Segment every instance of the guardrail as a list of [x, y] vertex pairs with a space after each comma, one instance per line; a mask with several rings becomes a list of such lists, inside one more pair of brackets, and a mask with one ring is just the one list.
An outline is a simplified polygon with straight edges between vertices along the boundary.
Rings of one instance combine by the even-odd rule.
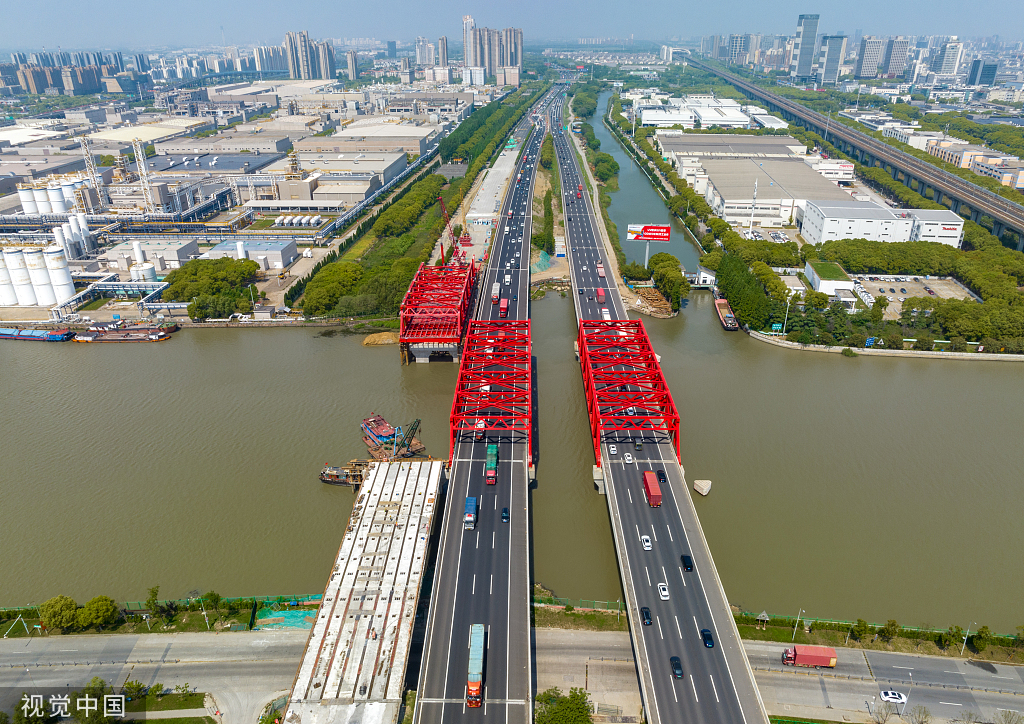
[[819, 676], [842, 680], [854, 680], [920, 687], [938, 688], [952, 690], [961, 690], [1024, 696], [1024, 691], [1019, 691], [996, 688], [954, 684], [945, 684], [918, 680], [885, 678], [847, 674], [839, 674], [817, 670], [812, 671], [798, 670], [790, 667], [778, 668], [750, 665], [754, 671], [810, 676]]

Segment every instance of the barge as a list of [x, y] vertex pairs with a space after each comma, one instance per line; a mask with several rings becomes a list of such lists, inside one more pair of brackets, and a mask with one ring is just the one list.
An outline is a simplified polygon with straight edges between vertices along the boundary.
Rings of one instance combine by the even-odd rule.
[[723, 299], [715, 299], [715, 309], [718, 315], [720, 321], [723, 327], [727, 331], [737, 331], [739, 328], [739, 324], [733, 313], [727, 300]]
[[49, 330], [41, 329], [0, 328], [0, 339], [13, 339], [31, 341], [57, 342], [71, 340], [76, 334], [68, 329]]

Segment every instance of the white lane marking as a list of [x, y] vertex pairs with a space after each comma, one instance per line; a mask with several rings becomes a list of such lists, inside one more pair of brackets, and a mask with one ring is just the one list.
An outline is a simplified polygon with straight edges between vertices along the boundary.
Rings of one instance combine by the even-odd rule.
[[959, 703], [947, 702], [940, 701], [939, 703], [944, 705], [957, 706], [963, 706], [963, 705]]
[[690, 676], [691, 683], [696, 701], [699, 703], [699, 698], [697, 694], [693, 677], [692, 673]]
[[490, 577], [490, 586], [489, 595], [494, 593], [493, 592], [493, 574], [491, 574]]
[[719, 697], [717, 693], [717, 687], [716, 687], [714, 682], [713, 675], [709, 675], [713, 688], [715, 694], [716, 702], [720, 703], [720, 701]]
[[693, 620], [695, 627], [696, 632], [697, 630], [698, 637], [700, 637], [700, 629], [696, 621], [695, 615], [694, 617], [693, 615]]
[[649, 587], [651, 585], [651, 581], [648, 568], [645, 565], [645, 572], [648, 582]]
[[476, 546], [475, 546], [478, 550], [479, 546], [480, 532], [478, 531], [477, 530], [476, 541]]
[[472, 594], [475, 594], [475, 592], [476, 574], [474, 574], [472, 584]]
[[494, 499], [494, 508], [492, 509], [496, 510], [497, 504], [497, 497], [495, 494]]
[[682, 580], [685, 588], [686, 584], [685, 577], [682, 569], [680, 565], [678, 568]]
[[494, 549], [495, 548], [496, 532], [495, 530], [493, 533], [492, 531], [492, 549]]
[[666, 525], [666, 529], [667, 527], [669, 537], [671, 542], [674, 542], [674, 538], [672, 535], [671, 529], [669, 525], [667, 523]]
[[682, 637], [680, 625], [678, 618], [678, 616], [674, 616], [675, 621], [677, 628], [677, 632], [680, 638], [681, 639], [683, 638]]
[[627, 493], [629, 497], [630, 503], [631, 504], [633, 503], [630, 490], [627, 487]]
[[678, 703], [678, 698], [674, 682], [674, 677], [670, 677], [670, 682], [672, 686], [672, 689], [675, 702]]
[[637, 539], [639, 540], [640, 539], [639, 528], [638, 530], [638, 525], [635, 524], [635, 527], [637, 535]]
[[660, 616], [656, 617], [658, 624], [659, 629], [659, 633], [661, 637], [662, 641], [664, 638], [664, 636], [662, 628], [660, 621]]
[[894, 665], [891, 667], [897, 669], [914, 670], [913, 667], [909, 667], [899, 666]]
[[668, 579], [664, 566], [661, 566], [662, 574], [662, 579], [665, 581], [669, 580]]
[[961, 672], [957, 671], [943, 671], [943, 673], [947, 673], [958, 674]]
[[652, 535], [654, 539], [655, 543], [656, 542], [658, 541], [654, 524], [652, 522]]

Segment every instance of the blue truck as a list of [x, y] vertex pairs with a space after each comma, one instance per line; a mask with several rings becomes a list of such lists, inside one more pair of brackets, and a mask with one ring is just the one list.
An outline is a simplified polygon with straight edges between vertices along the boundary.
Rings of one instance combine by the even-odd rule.
[[471, 530], [475, 529], [477, 518], [477, 499], [474, 497], [467, 497], [466, 501], [464, 517], [464, 529]]

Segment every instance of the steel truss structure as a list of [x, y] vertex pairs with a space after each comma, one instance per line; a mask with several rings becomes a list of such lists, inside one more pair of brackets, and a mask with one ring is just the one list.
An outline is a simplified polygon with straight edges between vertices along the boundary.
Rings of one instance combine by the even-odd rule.
[[528, 447], [528, 460], [532, 461], [532, 375], [530, 322], [513, 320], [475, 321], [470, 322], [463, 348], [458, 379], [450, 419], [450, 462], [454, 454], [455, 443], [462, 436], [486, 435], [495, 433], [508, 434], [519, 439], [525, 434]]
[[638, 431], [649, 433], [666, 433], [672, 440], [678, 460], [680, 455], [679, 436], [679, 415], [642, 321], [637, 320], [583, 320], [580, 324], [578, 344], [596, 461], [601, 466], [601, 446], [603, 432]]
[[400, 343], [404, 345], [423, 343], [458, 344], [462, 337], [469, 314], [469, 307], [477, 272], [475, 263], [451, 264], [439, 267], [421, 264], [402, 302], [400, 316]]

